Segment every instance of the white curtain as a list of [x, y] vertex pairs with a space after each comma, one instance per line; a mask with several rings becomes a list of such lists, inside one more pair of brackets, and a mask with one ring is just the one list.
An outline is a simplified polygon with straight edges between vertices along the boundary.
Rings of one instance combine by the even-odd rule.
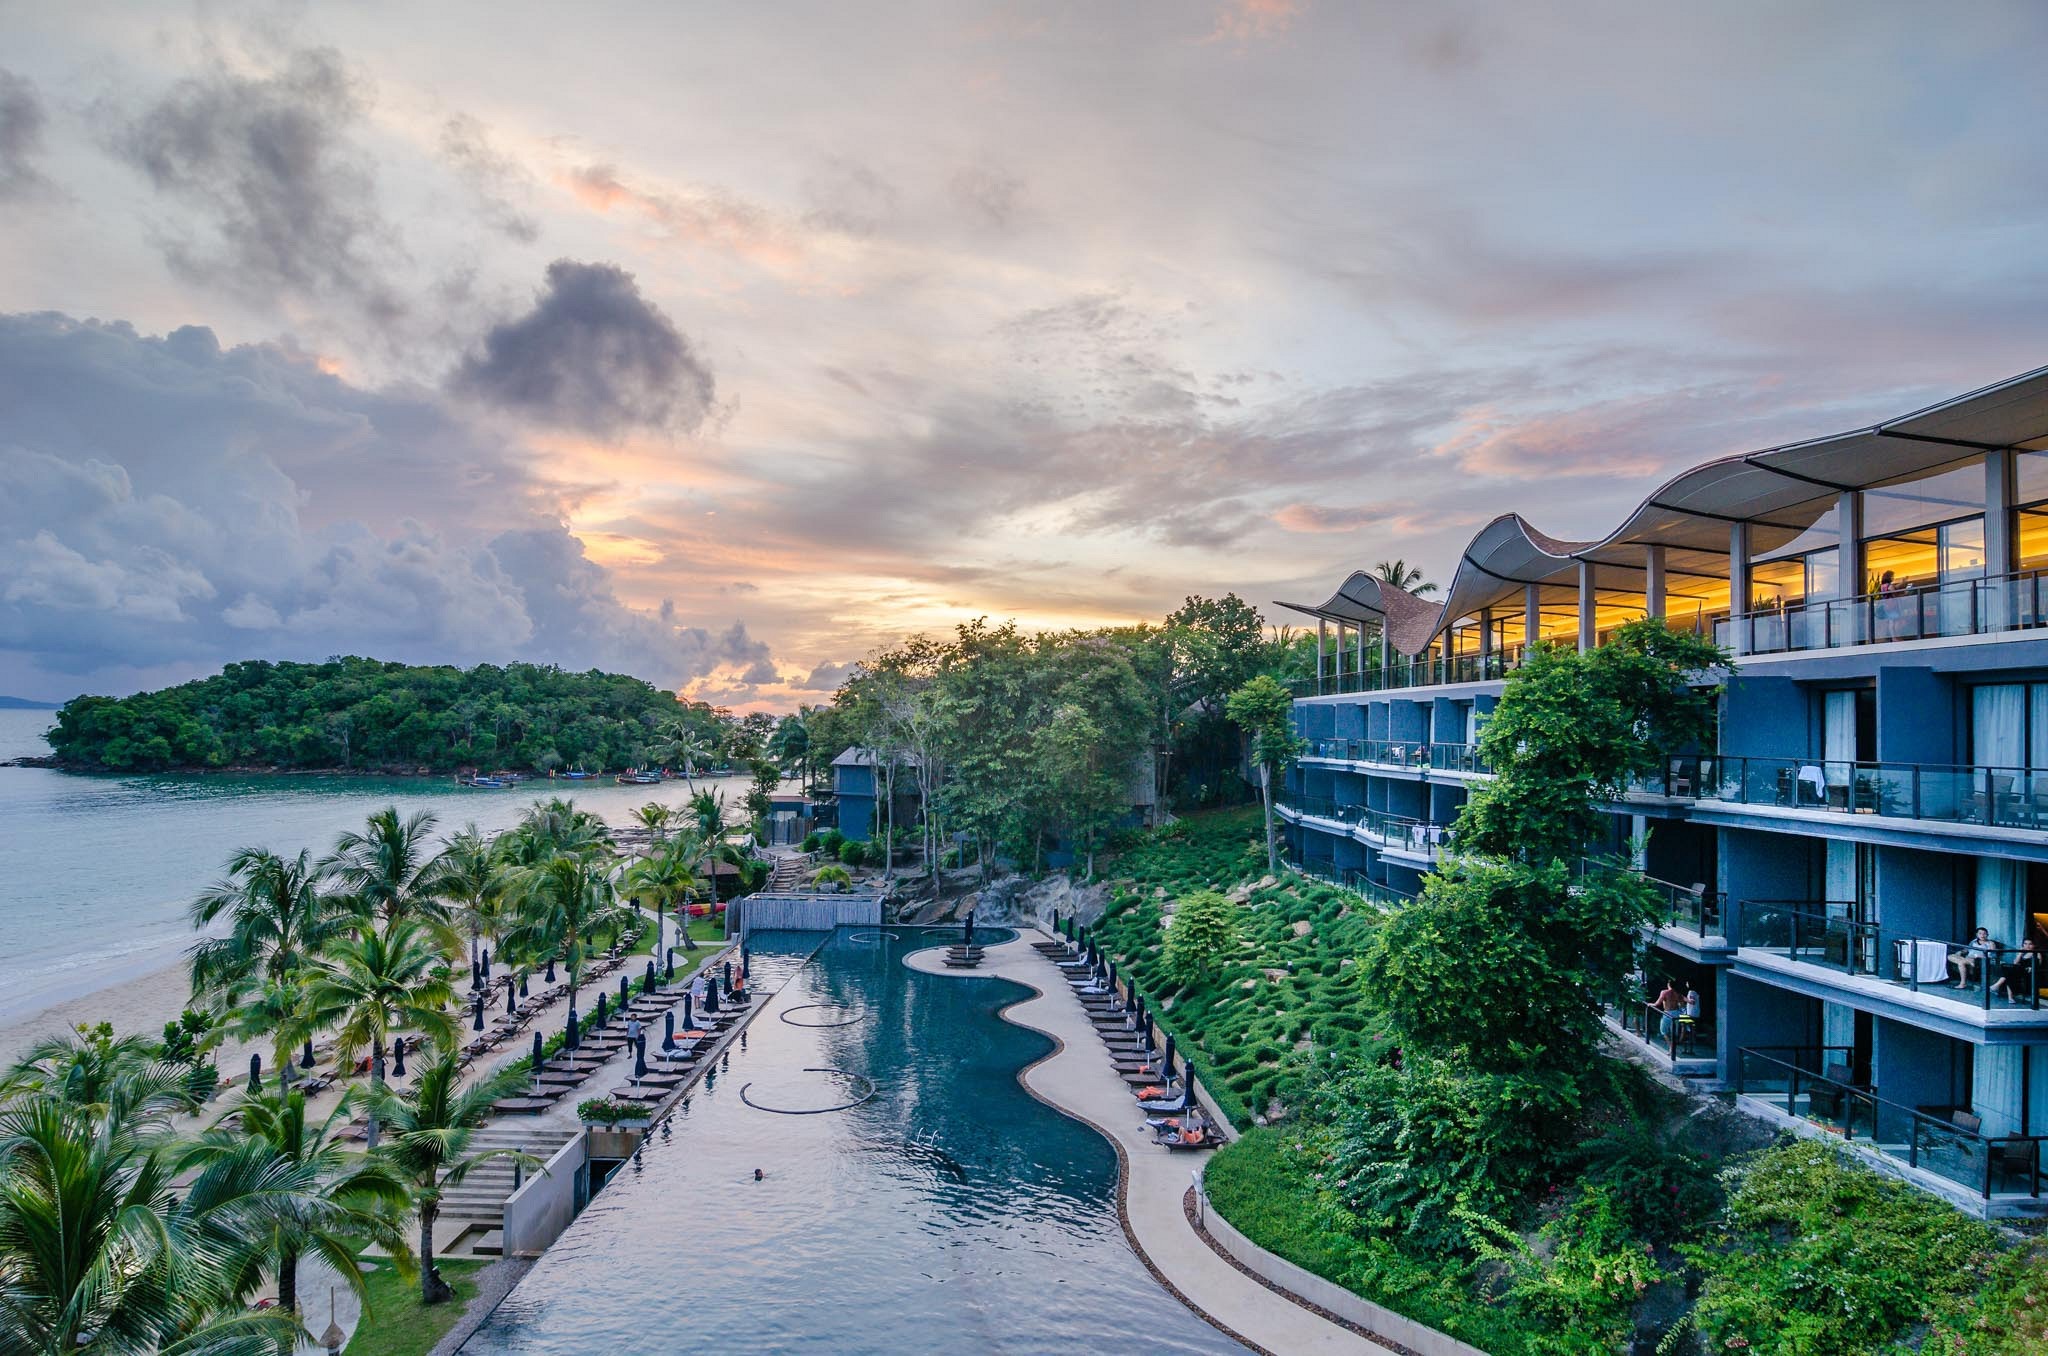
[[1828, 917], [1845, 918], [1851, 915], [1853, 902], [1858, 898], [1856, 843], [1830, 839], [1825, 842], [1824, 889]]
[[[1846, 1005], [1822, 1002], [1822, 1045], [1829, 1047], [1853, 1047], [1855, 1043], [1855, 1009]], [[1844, 1062], [1854, 1062], [1844, 1057], [1830, 1053], [1824, 1063], [1840, 1059]]]
[[2018, 684], [1993, 684], [1974, 687], [1972, 699], [1972, 761], [1979, 765], [2009, 768], [2027, 764], [2026, 724], [2027, 688]]
[[1972, 1108], [1982, 1120], [1981, 1132], [1989, 1137], [2021, 1133], [2023, 1113], [2022, 1069], [2027, 1047], [2012, 1045], [1988, 1045], [1976, 1048], [1973, 1069]]
[[2030, 722], [2027, 766], [2038, 771], [2048, 772], [2048, 684], [2035, 684], [2028, 687]]
[[1995, 943], [2008, 948], [2017, 947], [2025, 932], [2023, 900], [2024, 872], [2020, 864], [2009, 860], [1990, 858], [1978, 858], [1977, 872], [1975, 926], [1987, 929]]
[[1823, 753], [1826, 781], [1829, 788], [1847, 787], [1853, 784], [1856, 749], [1856, 693], [1852, 691], [1830, 691], [1823, 694]]
[[2025, 1048], [2030, 1063], [2025, 1127], [2020, 1133], [2033, 1134], [2048, 1133], [2048, 1046], [2032, 1045]]
[[1479, 715], [1476, 702], [1466, 705], [1465, 712], [1465, 736], [1464, 741], [1467, 745], [1476, 744], [1479, 728]]

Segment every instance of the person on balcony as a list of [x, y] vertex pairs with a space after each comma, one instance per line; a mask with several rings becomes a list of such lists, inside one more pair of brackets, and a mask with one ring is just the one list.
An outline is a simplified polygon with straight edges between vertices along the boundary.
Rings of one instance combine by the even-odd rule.
[[1956, 986], [1974, 984], [1986, 965], [1994, 961], [2003, 948], [1990, 937], [1987, 929], [1980, 926], [1975, 931], [1973, 938], [1961, 948], [1951, 951], [1948, 961]]
[[1685, 1005], [1685, 1000], [1675, 986], [1675, 981], [1668, 980], [1654, 1004], [1662, 1015], [1660, 1019], [1660, 1036], [1668, 1042], [1673, 1038], [1676, 1022]]
[[2041, 954], [2031, 936], [2023, 940], [2019, 949], [2002, 969], [2000, 976], [1990, 987], [1993, 994], [2013, 1001], [2032, 1000], [2039, 991]]

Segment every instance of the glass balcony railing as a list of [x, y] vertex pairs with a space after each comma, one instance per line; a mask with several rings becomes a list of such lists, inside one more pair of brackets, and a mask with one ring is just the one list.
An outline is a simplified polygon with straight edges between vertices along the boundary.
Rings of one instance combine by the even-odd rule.
[[1823, 902], [1743, 900], [1738, 911], [1736, 945], [1779, 953], [1793, 961], [1851, 975], [1870, 977], [1915, 993], [1978, 1009], [2041, 1009], [2041, 987], [2048, 982], [2048, 957], [2034, 950], [1927, 937], [1845, 916], [1846, 904], [1832, 910]]
[[1292, 696], [1307, 697], [1364, 693], [1503, 679], [1519, 660], [1519, 651], [1455, 656], [1449, 662], [1448, 671], [1440, 658], [1404, 660], [1386, 669], [1370, 668], [1362, 670], [1328, 671], [1319, 679], [1313, 676], [1289, 681], [1287, 685]]
[[2030, 829], [2048, 827], [2048, 768], [1840, 761], [1810, 758], [1722, 756], [1700, 760], [1700, 796], [1734, 803], [1837, 813], [1882, 815], [1949, 823]]
[[1480, 754], [1477, 745], [1462, 743], [1434, 743], [1412, 740], [1324, 738], [1310, 741], [1306, 757], [1355, 762], [1392, 767], [1471, 773], [1490, 773], [1490, 765]]
[[1338, 868], [1331, 858], [1305, 858], [1298, 868], [1301, 874], [1356, 894], [1370, 902], [1389, 908], [1399, 907], [1414, 900], [1415, 896], [1373, 880], [1363, 871], [1354, 867]]
[[1700, 882], [1689, 886], [1663, 880], [1615, 863], [1594, 858], [1582, 858], [1573, 868], [1573, 875], [1582, 876], [1597, 872], [1614, 872], [1632, 875], [1647, 885], [1656, 893], [1661, 905], [1658, 924], [1688, 929], [1701, 937], [1724, 935], [1724, 896]]
[[2042, 1136], [1983, 1134], [1981, 1115], [1968, 1108], [1938, 1106], [1912, 1107], [1879, 1097], [1877, 1088], [1854, 1081], [1855, 1054], [1849, 1047], [1742, 1047], [1733, 1079], [1737, 1092], [1781, 1104], [1788, 1115], [1807, 1121], [1848, 1142], [1862, 1144], [1887, 1158], [1934, 1175], [1981, 1196], [2042, 1194]]
[[1760, 654], [2000, 632], [2048, 625], [2048, 573], [2028, 571], [2004, 576], [1905, 586], [1900, 592], [1804, 602], [1731, 616], [1714, 624], [1716, 642], [1738, 653]]
[[1276, 803], [1283, 809], [1295, 814], [1336, 822], [1356, 828], [1365, 838], [1386, 849], [1427, 856], [1432, 860], [1439, 859], [1450, 844], [1450, 830], [1447, 826], [1406, 816], [1395, 815], [1353, 803], [1343, 803], [1329, 798], [1285, 791]]

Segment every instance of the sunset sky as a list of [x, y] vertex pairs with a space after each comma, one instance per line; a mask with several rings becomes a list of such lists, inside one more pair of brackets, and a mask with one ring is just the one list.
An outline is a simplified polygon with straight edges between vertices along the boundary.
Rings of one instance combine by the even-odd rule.
[[1558, 536], [1598, 533], [1667, 473], [1710, 456], [1846, 428], [2048, 362], [2048, 91], [2038, 73], [2048, 6], [2015, 4], [1428, 5], [1292, 0], [1142, 4], [140, 5], [0, 4], [0, 693], [56, 699], [188, 679], [238, 657], [541, 660], [626, 670], [726, 705], [780, 709], [825, 698], [850, 663], [892, 637], [986, 614], [1044, 628], [1157, 618], [1190, 592], [1321, 598], [1346, 570], [1399, 554], [1442, 578], [1475, 527], [1511, 507]]

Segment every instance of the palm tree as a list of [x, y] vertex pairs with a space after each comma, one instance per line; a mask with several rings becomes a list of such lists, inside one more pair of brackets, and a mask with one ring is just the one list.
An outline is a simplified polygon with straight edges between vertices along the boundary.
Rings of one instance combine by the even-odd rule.
[[[689, 900], [704, 883], [699, 871], [702, 859], [701, 843], [694, 834], [687, 833], [668, 840], [655, 855], [641, 859], [628, 868], [623, 883], [626, 892], [656, 909], [658, 922], [664, 913]], [[685, 950], [694, 950], [685, 914], [677, 913]]]
[[71, 1034], [39, 1041], [0, 1080], [0, 1102], [42, 1094], [105, 1123], [127, 1122], [187, 1110], [194, 1103], [186, 1070], [161, 1059], [157, 1043], [139, 1034], [116, 1038], [109, 1023], [89, 1027], [80, 1024]]
[[405, 1182], [382, 1157], [350, 1153], [333, 1136], [334, 1127], [348, 1112], [339, 1106], [323, 1123], [308, 1122], [303, 1094], [293, 1091], [283, 1095], [247, 1095], [210, 1128], [184, 1157], [182, 1166], [210, 1173], [238, 1175], [268, 1197], [288, 1199], [294, 1208], [276, 1211], [263, 1220], [263, 1230], [245, 1239], [253, 1247], [252, 1264], [270, 1267], [277, 1278], [279, 1307], [290, 1313], [298, 1310], [297, 1267], [301, 1258], [310, 1254], [324, 1259], [359, 1298], [365, 1289], [356, 1251], [368, 1242], [385, 1248], [409, 1271], [413, 1258], [391, 1215], [410, 1201]]
[[257, 990], [245, 993], [224, 1014], [221, 1030], [239, 1041], [252, 1042], [269, 1038], [273, 1062], [281, 1083], [290, 1077], [292, 1047], [311, 1036], [315, 1028], [309, 1005], [308, 972], [295, 972], [280, 979], [266, 982]]
[[656, 802], [650, 802], [635, 809], [632, 814], [648, 831], [655, 842], [659, 843], [665, 838], [668, 826], [675, 813], [672, 807]]
[[767, 743], [767, 752], [785, 768], [793, 764], [801, 774], [807, 789], [810, 783], [810, 736], [808, 721], [813, 708], [805, 706], [794, 713], [783, 717]]
[[402, 1094], [386, 1089], [372, 1091], [374, 1110], [385, 1119], [392, 1133], [385, 1157], [408, 1184], [418, 1217], [418, 1254], [422, 1302], [435, 1305], [453, 1297], [453, 1290], [439, 1275], [433, 1263], [433, 1233], [443, 1188], [459, 1184], [475, 1166], [495, 1158], [512, 1158], [530, 1167], [541, 1167], [540, 1159], [510, 1148], [467, 1153], [474, 1131], [489, 1117], [494, 1102], [520, 1087], [525, 1077], [518, 1069], [508, 1070], [461, 1087], [459, 1062], [452, 1051], [444, 1051], [420, 1067], [412, 1089]]
[[[401, 920], [385, 933], [370, 928], [330, 948], [325, 964], [313, 980], [307, 1001], [313, 1026], [336, 1026], [338, 1063], [347, 1068], [367, 1049], [371, 1060], [372, 1095], [383, 1086], [387, 1037], [408, 1030], [420, 1032], [442, 1047], [453, 1044], [456, 1025], [443, 1008], [454, 998], [440, 950], [420, 923]], [[367, 1147], [377, 1147], [378, 1129], [373, 1099], [368, 1124]]]
[[692, 820], [692, 826], [700, 838], [707, 844], [719, 842], [731, 831], [725, 820], [726, 806], [723, 794], [708, 789], [694, 793], [689, 799], [687, 812]]
[[246, 1311], [243, 1307], [256, 1273], [249, 1237], [306, 1205], [291, 1188], [238, 1172], [201, 1173], [188, 1187], [172, 1190], [180, 1169], [178, 1148], [158, 1112], [103, 1117], [48, 1093], [28, 1092], [0, 1105], [0, 1277], [0, 1350], [51, 1356], [157, 1352], [161, 1356], [271, 1356], [290, 1351], [300, 1334], [296, 1316], [280, 1310]]
[[226, 936], [203, 939], [189, 950], [191, 987], [194, 998], [210, 998], [229, 1008], [253, 985], [283, 980], [304, 965], [338, 929], [332, 902], [319, 892], [319, 877], [306, 851], [290, 861], [262, 848], [245, 848], [230, 858], [226, 875], [192, 903], [188, 913], [194, 929], [203, 929], [225, 914], [230, 926]]
[[431, 876], [437, 894], [453, 908], [456, 922], [468, 935], [470, 963], [478, 964], [480, 939], [495, 939], [503, 924], [503, 887], [506, 873], [503, 859], [473, 822], [454, 835], [436, 862]]
[[509, 888], [515, 919], [505, 935], [505, 944], [518, 954], [536, 959], [560, 955], [569, 970], [572, 1013], [585, 959], [584, 941], [596, 931], [617, 921], [617, 902], [614, 888], [606, 872], [582, 856], [562, 854], [518, 874]]
[[347, 908], [359, 918], [390, 928], [414, 919], [447, 933], [448, 913], [438, 894], [437, 857], [428, 852], [429, 835], [436, 821], [432, 813], [423, 811], [401, 820], [395, 805], [371, 814], [364, 832], [346, 831], [337, 840], [335, 850], [321, 864], [322, 870], [339, 884]]
[[578, 809], [572, 800], [557, 798], [535, 803], [523, 814], [520, 824], [497, 840], [502, 859], [518, 867], [533, 867], [562, 854], [595, 857], [610, 853], [614, 846], [603, 820], [590, 812]]
[[713, 756], [715, 748], [700, 729], [689, 722], [678, 719], [671, 722], [663, 729], [669, 740], [668, 754], [682, 767], [686, 787], [692, 787], [697, 765]]
[[1375, 565], [1374, 574], [1381, 581], [1419, 597], [1435, 592], [1437, 587], [1434, 583], [1427, 582], [1423, 571], [1418, 567], [1410, 567], [1403, 558], [1396, 558], [1390, 561], [1382, 561]]

